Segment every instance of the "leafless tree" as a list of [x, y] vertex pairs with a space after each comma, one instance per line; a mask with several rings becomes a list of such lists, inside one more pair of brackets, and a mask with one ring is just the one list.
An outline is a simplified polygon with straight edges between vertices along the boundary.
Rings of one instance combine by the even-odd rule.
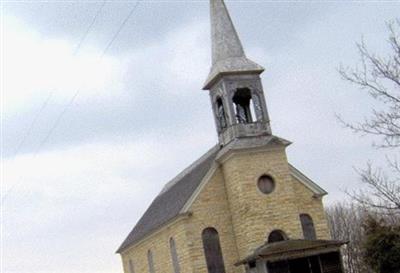
[[342, 249], [344, 267], [347, 273], [366, 273], [371, 272], [363, 260], [362, 250], [363, 252], [363, 246], [364, 232], [362, 226], [364, 220], [367, 214], [366, 210], [360, 205], [353, 203], [345, 204], [347, 203], [338, 203], [326, 209], [326, 212], [332, 238], [335, 240], [348, 241], [349, 243]]
[[366, 239], [364, 227], [368, 219], [374, 219], [379, 222], [392, 227], [400, 226], [400, 214], [383, 214], [369, 206], [364, 206], [358, 202], [340, 202], [330, 206], [326, 209], [326, 213], [332, 239], [348, 242], [348, 244], [342, 249], [344, 269], [346, 273], [370, 273], [374, 272], [368, 265], [365, 260], [366, 255], [365, 250], [365, 245]]
[[[347, 127], [357, 133], [376, 136], [380, 141], [373, 144], [379, 148], [390, 148], [396, 151], [400, 150], [400, 19], [387, 23], [389, 34], [388, 43], [392, 52], [388, 56], [382, 57], [370, 52], [364, 42], [358, 43], [357, 46], [361, 60], [361, 65], [355, 68], [345, 68], [342, 66], [339, 71], [343, 79], [357, 86], [368, 95], [372, 97], [377, 103], [375, 108], [373, 108], [369, 116], [362, 121], [357, 123], [349, 123], [339, 117], [340, 121]], [[388, 167], [385, 173], [381, 168], [375, 168], [369, 162], [365, 170], [358, 170], [362, 181], [367, 187], [357, 192], [347, 193], [353, 198], [361, 204], [390, 214], [395, 213], [400, 213], [400, 166], [396, 159], [388, 159]]]
[[375, 168], [368, 162], [366, 169], [358, 170], [361, 180], [366, 187], [366, 189], [356, 192], [355, 191], [348, 194], [356, 201], [365, 206], [368, 206], [376, 209], [379, 211], [389, 215], [394, 214], [400, 214], [400, 167], [397, 161], [389, 160], [388, 158], [388, 163], [390, 176], [380, 168]]

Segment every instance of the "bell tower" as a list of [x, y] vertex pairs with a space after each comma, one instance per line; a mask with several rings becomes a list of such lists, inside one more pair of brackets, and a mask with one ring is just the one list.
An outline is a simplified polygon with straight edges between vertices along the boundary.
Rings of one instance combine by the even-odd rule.
[[208, 77], [203, 88], [205, 90], [209, 90], [220, 145], [223, 146], [238, 138], [242, 138], [270, 136], [271, 132], [268, 114], [263, 90], [260, 75], [265, 69], [247, 58], [244, 52], [242, 45], [223, 0], [210, 0], [212, 55], [212, 66]]

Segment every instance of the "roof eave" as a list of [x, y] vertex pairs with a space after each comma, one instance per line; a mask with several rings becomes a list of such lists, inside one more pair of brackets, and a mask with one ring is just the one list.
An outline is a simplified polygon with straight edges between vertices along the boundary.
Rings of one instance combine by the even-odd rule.
[[165, 227], [172, 224], [181, 219], [185, 219], [191, 216], [193, 214], [190, 212], [183, 212], [174, 217], [168, 221], [148, 232], [145, 236], [138, 240], [124, 246], [123, 244], [121, 245], [115, 253], [118, 254], [120, 254], [129, 248], [130, 248], [138, 244], [139, 244], [155, 233], [159, 231]]
[[[298, 252], [320, 251], [320, 253], [324, 253], [328, 251], [331, 251], [336, 249], [340, 249], [341, 246], [350, 243], [347, 241], [338, 241], [330, 240], [332, 241], [327, 241], [328, 243], [329, 244], [310, 247], [306, 247], [303, 249], [289, 250], [286, 252], [292, 254]], [[283, 253], [273, 253], [270, 255], [266, 255], [258, 253], [253, 253], [245, 258], [236, 262], [234, 265], [237, 266], [248, 263], [254, 261], [258, 259], [265, 259], [277, 256], [277, 255], [281, 255]], [[276, 258], [272, 258], [272, 260], [276, 260]]]
[[289, 162], [289, 168], [292, 176], [299, 180], [300, 181], [308, 188], [313, 192], [315, 197], [319, 198], [324, 196], [328, 194], [328, 192], [326, 191], [316, 183], [291, 164]]
[[265, 69], [263, 68], [261, 69], [246, 70], [238, 71], [222, 71], [215, 73], [210, 73], [209, 77], [208, 77], [203, 86], [202, 90], [210, 90], [211, 87], [220, 79], [224, 76], [227, 75], [232, 75], [251, 74], [261, 74]]

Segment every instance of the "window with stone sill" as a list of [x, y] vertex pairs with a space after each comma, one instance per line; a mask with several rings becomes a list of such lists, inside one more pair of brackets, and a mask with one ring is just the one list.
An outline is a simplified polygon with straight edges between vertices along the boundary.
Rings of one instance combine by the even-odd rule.
[[170, 249], [170, 251], [174, 273], [180, 273], [180, 267], [177, 252], [176, 247], [175, 240], [171, 237], [169, 241]]
[[147, 256], [148, 262], [149, 272], [151, 273], [155, 273], [154, 264], [153, 258], [153, 254], [151, 250], [148, 250]]
[[129, 265], [129, 272], [131, 273], [135, 273], [134, 269], [134, 265], [132, 260], [130, 259], [128, 263]]
[[225, 273], [224, 261], [223, 259], [218, 232], [215, 228], [210, 227], [203, 230], [202, 235], [203, 247], [207, 265], [208, 273]]
[[313, 221], [310, 215], [306, 214], [300, 214], [300, 220], [303, 232], [304, 239], [309, 240], [316, 240], [316, 232], [315, 230]]

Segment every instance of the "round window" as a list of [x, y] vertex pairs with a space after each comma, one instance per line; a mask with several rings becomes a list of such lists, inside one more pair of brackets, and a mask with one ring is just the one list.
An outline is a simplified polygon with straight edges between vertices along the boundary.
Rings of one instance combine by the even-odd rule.
[[272, 177], [267, 175], [262, 175], [258, 180], [258, 187], [261, 192], [265, 194], [269, 194], [270, 193], [274, 190], [275, 186], [275, 183]]

